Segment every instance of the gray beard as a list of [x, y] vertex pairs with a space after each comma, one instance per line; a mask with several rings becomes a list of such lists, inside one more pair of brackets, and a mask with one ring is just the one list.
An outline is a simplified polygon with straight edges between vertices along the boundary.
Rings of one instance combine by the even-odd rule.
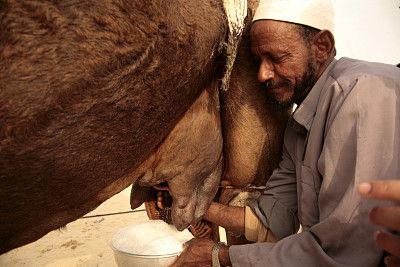
[[[267, 101], [271, 104], [275, 105], [280, 108], [285, 109], [289, 108], [295, 103], [299, 106], [306, 97], [316, 82], [317, 78], [315, 67], [310, 60], [307, 65], [307, 69], [302, 78], [299, 84], [293, 88], [293, 85], [288, 83], [288, 86], [294, 89], [294, 94], [289, 100], [285, 101], [279, 101], [273, 93], [267, 93]], [[268, 89], [273, 84], [267, 85], [266, 83], [265, 88]]]
[[303, 76], [301, 82], [295, 87], [294, 96], [293, 102], [299, 105], [301, 104], [317, 81], [317, 74], [314, 66], [312, 62], [308, 62], [307, 70]]

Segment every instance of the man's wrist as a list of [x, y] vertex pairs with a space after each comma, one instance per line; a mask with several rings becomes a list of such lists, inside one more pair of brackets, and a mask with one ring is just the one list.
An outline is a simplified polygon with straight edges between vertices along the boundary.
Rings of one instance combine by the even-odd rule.
[[219, 261], [222, 267], [223, 266], [231, 266], [231, 263], [229, 255], [229, 247], [225, 245], [221, 245], [218, 255]]

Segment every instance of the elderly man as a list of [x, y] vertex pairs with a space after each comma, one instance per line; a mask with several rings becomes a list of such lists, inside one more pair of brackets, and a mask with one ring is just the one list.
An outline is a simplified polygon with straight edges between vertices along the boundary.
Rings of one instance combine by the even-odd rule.
[[[386, 180], [396, 178], [400, 172], [400, 71], [394, 66], [343, 58], [338, 60], [334, 59], [335, 53], [331, 2], [324, 0], [262, 0], [256, 12], [251, 30], [251, 50], [259, 59], [258, 78], [272, 100], [281, 105], [298, 105], [287, 125], [281, 163], [269, 179], [266, 190], [255, 205], [246, 208], [228, 207], [213, 203], [206, 217], [232, 231], [245, 234], [250, 240], [267, 242], [228, 247], [214, 243], [207, 239], [193, 239], [174, 265], [178, 266], [207, 266], [211, 265], [256, 266], [377, 266], [382, 258], [382, 250], [375, 245], [371, 234], [381, 228], [368, 221], [368, 213], [376, 203], [361, 198], [357, 190], [357, 185], [375, 179]], [[280, 241], [269, 243], [276, 238]], [[303, 231], [298, 232], [300, 224]]]

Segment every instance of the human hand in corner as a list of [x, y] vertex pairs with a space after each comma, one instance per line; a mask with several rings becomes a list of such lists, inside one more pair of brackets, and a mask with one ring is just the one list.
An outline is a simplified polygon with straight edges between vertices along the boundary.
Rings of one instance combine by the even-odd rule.
[[[378, 225], [384, 226], [392, 230], [400, 232], [400, 180], [387, 180], [385, 181], [374, 181], [360, 184], [358, 188], [360, 194], [365, 197], [368, 198], [380, 200], [389, 200], [399, 203], [394, 206], [375, 206], [370, 212], [370, 220], [374, 223]], [[400, 266], [400, 236], [383, 231], [378, 231], [374, 233], [374, 238], [379, 246], [391, 254], [385, 258], [385, 263], [387, 267]]]

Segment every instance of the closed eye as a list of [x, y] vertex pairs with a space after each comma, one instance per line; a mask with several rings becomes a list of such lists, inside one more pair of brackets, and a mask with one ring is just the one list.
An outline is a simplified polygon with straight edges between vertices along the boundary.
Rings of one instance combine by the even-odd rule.
[[279, 63], [283, 62], [286, 57], [284, 56], [270, 56], [271, 61], [275, 63]]
[[262, 55], [266, 57], [274, 63], [279, 63], [283, 62], [286, 58], [290, 56], [290, 53], [285, 52], [273, 53], [272, 53], [269, 52]]

